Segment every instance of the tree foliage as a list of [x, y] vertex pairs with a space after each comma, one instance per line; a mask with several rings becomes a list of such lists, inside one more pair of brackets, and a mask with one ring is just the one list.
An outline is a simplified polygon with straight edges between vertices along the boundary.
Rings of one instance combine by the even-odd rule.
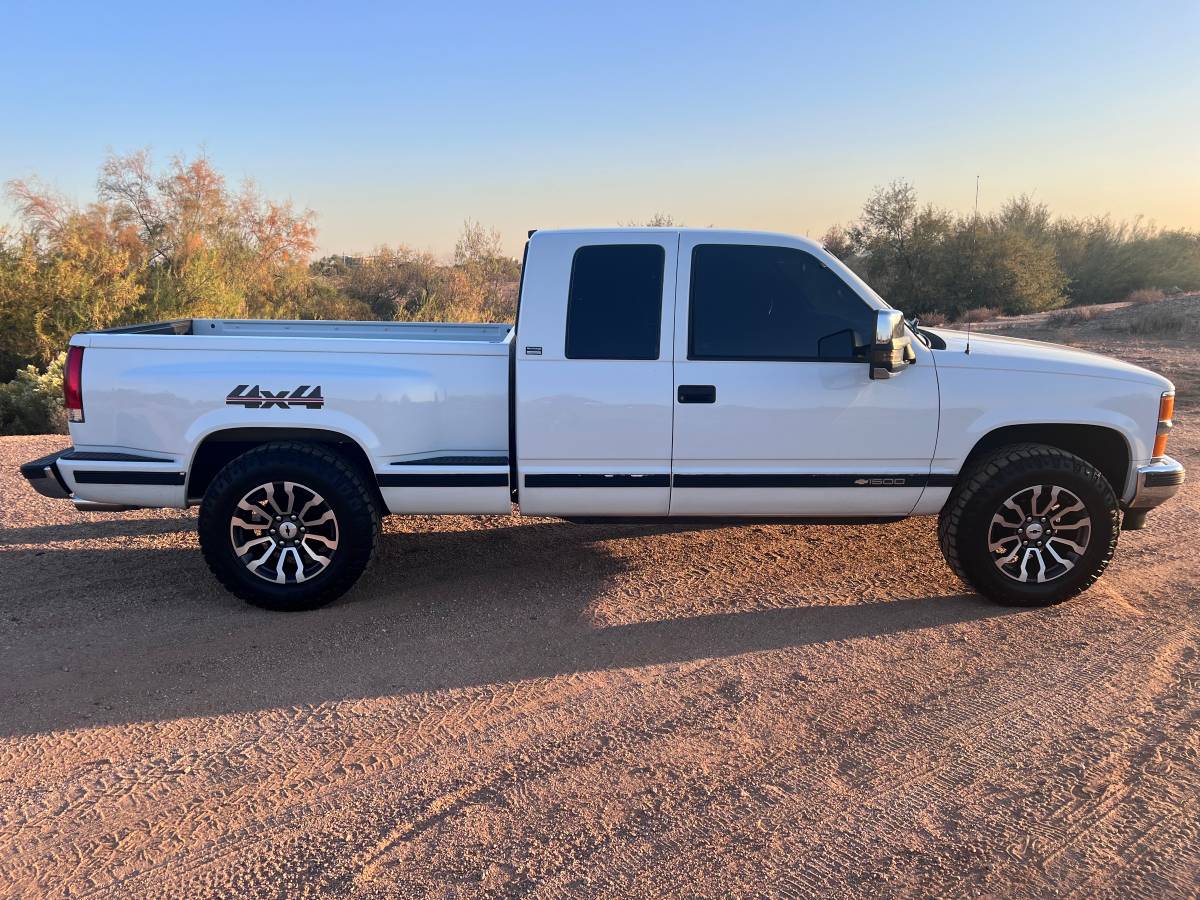
[[12, 381], [0, 385], [0, 435], [62, 433], [67, 431], [63, 404], [62, 383], [66, 352], [60, 352], [43, 373], [31, 365], [18, 370]]
[[81, 208], [34, 180], [8, 182], [7, 192], [21, 223], [16, 233], [0, 232], [0, 380], [30, 363], [45, 368], [75, 332], [143, 321], [188, 317], [387, 319], [466, 321], [512, 319], [520, 265], [503, 254], [499, 233], [468, 220], [451, 264], [406, 248], [382, 248], [370, 258], [328, 258], [309, 266], [317, 236], [314, 213], [264, 198], [250, 181], [233, 190], [207, 158], [176, 158], [158, 170], [147, 152], [111, 156], [101, 165], [95, 202]]
[[[0, 382], [21, 373], [0, 398], [0, 428], [23, 428], [42, 422], [55, 360], [72, 333], [142, 321], [188, 317], [372, 319], [418, 321], [513, 321], [521, 266], [505, 254], [499, 233], [468, 219], [449, 260], [403, 246], [381, 247], [368, 256], [328, 256], [310, 263], [317, 239], [314, 213], [265, 198], [251, 182], [233, 189], [207, 158], [175, 158], [159, 169], [143, 151], [103, 161], [93, 203], [76, 205], [35, 180], [8, 182], [7, 193], [20, 223], [15, 230], [0, 229]], [[982, 306], [1015, 313], [1118, 300], [1139, 289], [1200, 290], [1200, 234], [1099, 218], [1056, 219], [1045, 205], [1026, 196], [1010, 199], [995, 213], [968, 217], [920, 201], [912, 185], [899, 180], [874, 190], [855, 221], [829, 229], [824, 243], [897, 307], [914, 314], [937, 312], [952, 317]], [[672, 227], [678, 224], [670, 214], [656, 213], [645, 225]]]
[[900, 180], [876, 189], [868, 199], [859, 218], [845, 226], [834, 226], [824, 237], [825, 246], [854, 269], [895, 307], [914, 314], [938, 313], [953, 317], [984, 306], [1012, 314], [1120, 300], [1139, 288], [1200, 289], [1200, 233], [1157, 229], [1140, 223], [1115, 223], [1107, 217], [1055, 220], [1047, 206], [1025, 196], [1010, 199], [994, 214], [964, 216], [928, 204], [920, 205], [913, 185]]
[[520, 275], [519, 263], [503, 254], [499, 234], [468, 220], [456, 246], [452, 264], [444, 265], [432, 254], [405, 247], [379, 247], [368, 257], [328, 257], [315, 261], [311, 267], [312, 274], [330, 290], [362, 305], [373, 318], [388, 320], [468, 322], [475, 321], [511, 321], [515, 316], [516, 288]]

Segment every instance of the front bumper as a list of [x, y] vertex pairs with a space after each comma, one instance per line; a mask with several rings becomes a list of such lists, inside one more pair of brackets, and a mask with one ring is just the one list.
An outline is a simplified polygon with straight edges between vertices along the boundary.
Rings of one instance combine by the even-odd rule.
[[1133, 497], [1125, 505], [1128, 510], [1148, 510], [1158, 506], [1176, 494], [1185, 480], [1185, 467], [1179, 462], [1167, 455], [1137, 468]]
[[59, 458], [70, 452], [71, 447], [20, 465], [21, 474], [26, 478], [37, 492], [45, 496], [56, 499], [69, 499], [71, 494], [58, 470], [57, 463]]

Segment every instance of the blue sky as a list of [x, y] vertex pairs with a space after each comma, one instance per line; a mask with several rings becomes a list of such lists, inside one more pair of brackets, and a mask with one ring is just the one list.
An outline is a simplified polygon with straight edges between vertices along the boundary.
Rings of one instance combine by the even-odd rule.
[[969, 210], [978, 172], [984, 208], [1029, 191], [1063, 214], [1143, 215], [1166, 226], [1200, 226], [1200, 3], [875, 4], [731, 3], [121, 4], [0, 2], [4, 23], [0, 69], [0, 181], [34, 174], [81, 202], [89, 200], [103, 155], [149, 146], [158, 159], [204, 151], [233, 182], [252, 176], [268, 194], [317, 210], [323, 251], [360, 251], [385, 242], [447, 252], [467, 216], [497, 228], [515, 254], [527, 228], [622, 223], [665, 211], [691, 225], [763, 228], [813, 234], [854, 216], [873, 186], [902, 176], [914, 182], [923, 200]]

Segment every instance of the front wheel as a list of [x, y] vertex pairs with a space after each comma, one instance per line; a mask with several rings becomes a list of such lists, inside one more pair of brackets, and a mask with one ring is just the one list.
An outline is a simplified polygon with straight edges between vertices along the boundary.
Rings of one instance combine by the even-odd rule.
[[379, 539], [381, 517], [361, 475], [339, 455], [319, 445], [277, 441], [257, 447], [231, 461], [215, 477], [205, 494], [198, 521], [200, 545], [209, 567], [226, 588], [249, 603], [272, 610], [289, 611], [313, 609], [335, 600], [355, 583], [370, 560]]
[[1077, 456], [1053, 447], [1033, 443], [1000, 448], [974, 466], [952, 493], [939, 518], [939, 539], [945, 558], [958, 576], [988, 598], [1007, 605], [1041, 606], [1059, 603], [1087, 589], [1101, 576], [1115, 552], [1119, 529], [1119, 508], [1112, 486], [1094, 466]]

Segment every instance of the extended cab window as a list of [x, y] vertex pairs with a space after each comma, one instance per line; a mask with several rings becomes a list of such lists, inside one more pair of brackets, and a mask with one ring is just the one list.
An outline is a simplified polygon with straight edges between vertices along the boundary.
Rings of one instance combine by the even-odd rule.
[[799, 249], [766, 246], [709, 244], [696, 246], [693, 251], [689, 316], [689, 359], [856, 361], [868, 358], [875, 313], [834, 273], [813, 256]]
[[660, 329], [665, 258], [664, 248], [659, 245], [619, 244], [580, 247], [574, 254], [568, 300], [565, 356], [574, 359], [654, 360], [659, 358]]

